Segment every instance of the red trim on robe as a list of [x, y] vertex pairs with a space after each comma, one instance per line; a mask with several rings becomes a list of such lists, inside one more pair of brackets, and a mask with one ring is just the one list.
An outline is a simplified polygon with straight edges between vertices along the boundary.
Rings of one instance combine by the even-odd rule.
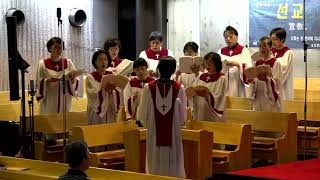
[[76, 78], [76, 85], [75, 90], [78, 90], [79, 84], [79, 82]]
[[116, 91], [116, 100], [117, 100], [116, 104], [117, 102], [116, 107], [116, 114], [118, 112], [120, 105], [120, 92], [118, 90], [114, 90]]
[[122, 61], [122, 59], [121, 59], [117, 57], [116, 59], [115, 57], [114, 61], [113, 59], [111, 63], [112, 67], [117, 67]]
[[238, 44], [237, 44], [231, 48], [228, 46], [221, 49], [221, 54], [227, 56], [231, 57], [237, 55], [241, 54], [243, 49], [244, 49], [244, 46], [242, 46]]
[[[102, 77], [98, 72], [94, 71], [90, 73], [97, 82], [101, 82]], [[111, 74], [113, 73], [110, 71], [109, 71], [106, 70], [104, 75]]]
[[148, 76], [145, 80], [141, 80], [136, 77], [130, 80], [129, 82], [131, 87], [139, 88], [143, 88], [142, 83], [145, 84], [155, 80], [155, 78], [150, 76]]
[[99, 99], [99, 103], [98, 110], [97, 114], [99, 115], [101, 112], [101, 108], [103, 100], [103, 96], [102, 91], [101, 89], [98, 93]]
[[210, 103], [208, 98], [206, 98], [206, 100], [213, 110], [218, 114], [222, 115], [224, 111], [220, 111], [216, 109], [215, 110], [214, 104], [215, 104], [213, 95], [210, 93], [210, 101], [211, 99]]
[[161, 52], [155, 52], [150, 48], [149, 47], [146, 51], [145, 49], [146, 54], [149, 59], [158, 60], [162, 57], [167, 56], [168, 56], [168, 49], [162, 47], [160, 51]]
[[[52, 61], [52, 59], [50, 58], [46, 59], [45, 58], [44, 63], [46, 68], [57, 72], [64, 70], [62, 68], [62, 62], [61, 60], [57, 62]], [[63, 59], [64, 65], [64, 69], [67, 69], [68, 67], [68, 63], [67, 59]]]
[[200, 75], [200, 80], [201, 80], [207, 83], [214, 82], [218, 80], [221, 76], [224, 76], [224, 73], [218, 72], [220, 73], [216, 73], [212, 75], [209, 75], [207, 72]]
[[270, 78], [271, 82], [271, 84], [273, 95], [276, 102], [278, 99], [278, 95], [276, 91], [275, 90], [275, 84], [273, 80], [271, 79]]
[[283, 57], [283, 55], [287, 52], [285, 51], [291, 50], [286, 46], [280, 50], [278, 50], [274, 48], [271, 49], [273, 54], [274, 54], [275, 58], [279, 58]]
[[248, 84], [247, 79], [245, 73], [246, 65], [244, 64], [242, 64], [242, 73], [243, 71], [242, 75], [243, 79], [243, 83]]
[[276, 58], [270, 58], [269, 60], [265, 61], [261, 59], [256, 61], [255, 66], [264, 65], [262, 64], [268, 65], [272, 68], [273, 67], [275, 62], [276, 62]]
[[58, 92], [58, 108], [57, 113], [61, 112], [60, 111], [60, 83], [59, 81]]
[[39, 101], [44, 97], [43, 93], [44, 94], [43, 90], [44, 92], [44, 77], [40, 82], [40, 86], [39, 90], [40, 88], [39, 93], [41, 95], [36, 97], [37, 101]]
[[128, 112], [132, 118], [133, 114], [133, 110], [132, 112], [131, 102], [132, 100], [131, 99], [133, 98], [130, 97], [128, 97], [127, 105], [128, 109]]
[[[155, 115], [156, 133], [156, 145], [159, 146], [171, 146], [172, 144], [172, 132], [174, 113], [175, 103], [176, 97], [177, 99], [178, 92], [181, 86], [181, 84], [175, 81], [174, 80], [170, 87], [168, 87], [168, 92], [171, 86], [173, 86], [172, 91], [172, 105], [170, 110], [164, 115], [161, 114], [158, 110], [156, 104], [156, 93], [157, 83], [159, 86], [158, 80], [149, 83], [149, 87], [152, 97]], [[164, 93], [163, 91], [162, 96], [162, 98]], [[161, 88], [160, 90], [159, 88], [160, 92], [161, 94]]]

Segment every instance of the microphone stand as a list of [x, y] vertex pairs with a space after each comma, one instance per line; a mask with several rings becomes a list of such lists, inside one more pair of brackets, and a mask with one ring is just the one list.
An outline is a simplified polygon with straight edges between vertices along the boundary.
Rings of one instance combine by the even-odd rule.
[[304, 54], [305, 72], [305, 86], [304, 103], [304, 141], [303, 154], [304, 154], [303, 158], [304, 160], [306, 159], [306, 155], [307, 139], [307, 129], [306, 131], [307, 123], [307, 91], [308, 87], [307, 84], [308, 80], [307, 77], [308, 73], [307, 68], [307, 50], [309, 45], [307, 44], [306, 43], [306, 37], [305, 39], [306, 33], [306, 29], [305, 31], [306, 25], [306, 19], [305, 14], [306, 16], [305, 9], [305, 0], [303, 0], [303, 35], [303, 42]]
[[29, 107], [29, 112], [30, 128], [31, 144], [31, 155], [34, 160], [35, 156], [35, 152], [34, 135], [34, 97], [36, 93], [35, 89], [34, 88], [34, 80], [30, 80], [30, 90], [28, 92], [31, 97], [32, 98], [28, 101]]
[[[57, 9], [58, 27], [58, 36], [60, 36], [61, 42], [61, 52], [62, 70], [62, 79], [63, 97], [63, 103], [62, 101], [63, 109], [63, 146], [67, 145], [66, 144], [67, 133], [66, 132], [66, 79], [65, 75], [64, 58], [63, 59], [64, 51], [64, 45], [62, 35], [62, 26], [61, 13], [61, 9], [59, 8]], [[60, 34], [59, 32], [60, 29]]]

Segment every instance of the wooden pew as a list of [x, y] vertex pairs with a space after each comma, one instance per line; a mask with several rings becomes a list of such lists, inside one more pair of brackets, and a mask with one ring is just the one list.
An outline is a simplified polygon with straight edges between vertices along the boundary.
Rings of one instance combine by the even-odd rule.
[[[58, 163], [35, 160], [16, 158], [10, 157], [0, 156], [0, 163], [8, 167], [24, 167], [29, 169], [22, 171], [12, 171], [0, 169], [0, 178], [14, 180], [46, 180], [57, 179], [60, 175], [64, 174], [67, 170], [69, 168], [67, 164]], [[91, 167], [86, 172], [90, 179], [97, 180], [114, 179], [125, 180], [138, 180], [142, 179], [159, 180], [164, 180], [166, 179], [171, 180], [178, 179], [180, 178], [175, 178], [160, 176], [150, 175], [130, 172], [111, 170], [107, 169], [103, 169]]]
[[[212, 176], [212, 163], [211, 158], [213, 143], [213, 133], [203, 130], [192, 130], [182, 129], [181, 131], [183, 140], [184, 162], [185, 170], [187, 178], [195, 180], [202, 180], [207, 177]], [[146, 151], [146, 137], [147, 129], [141, 129], [139, 130], [134, 130], [126, 132], [124, 136], [125, 150], [126, 148], [125, 154], [126, 158], [125, 161], [125, 165], [126, 171], [140, 172], [145, 173]]]
[[[43, 135], [64, 134], [63, 121], [63, 115], [62, 113], [59, 114], [34, 115], [34, 131], [42, 133]], [[57, 141], [58, 145], [52, 145], [50, 146], [46, 144], [46, 141], [40, 140], [35, 140], [35, 158], [41, 160], [53, 161], [57, 161], [62, 162], [63, 160], [63, 141]], [[70, 132], [72, 127], [77, 126], [83, 125], [87, 125], [87, 114], [84, 110], [83, 112], [70, 112], [66, 113], [66, 123], [67, 121], [66, 128], [67, 132]], [[28, 130], [30, 126], [30, 120], [26, 120]]]
[[[307, 122], [307, 148], [306, 154], [320, 157], [320, 112], [318, 109], [320, 106], [320, 102], [315, 102], [307, 101], [307, 112], [306, 116]], [[304, 120], [304, 100], [292, 100], [294, 101], [285, 100], [283, 103], [283, 111], [288, 113], [293, 112], [297, 112], [297, 117], [300, 122], [298, 128], [298, 153], [301, 154], [303, 153], [303, 148], [305, 144], [304, 135], [304, 123], [301, 121]], [[250, 110], [251, 108], [250, 104], [251, 100], [247, 98], [233, 97], [227, 97], [227, 108], [234, 109], [243, 109]]]
[[[127, 131], [132, 130], [137, 128], [135, 121], [127, 121], [125, 122], [121, 122], [105, 124], [94, 125], [88, 126], [81, 126], [73, 127], [72, 132], [72, 141], [81, 140], [87, 143], [88, 147], [102, 146], [106, 145], [119, 144], [123, 144], [123, 133]], [[120, 170], [124, 165], [124, 161], [125, 149], [117, 149], [119, 150], [114, 150], [94, 153], [90, 151], [90, 162], [91, 166], [98, 167], [115, 168], [120, 167]]]
[[260, 112], [245, 110], [227, 109], [227, 122], [234, 123], [244, 124], [248, 124], [252, 125], [252, 129], [256, 132], [260, 131], [274, 133], [280, 133], [283, 135], [279, 137], [254, 137], [252, 153], [254, 158], [264, 158], [268, 156], [270, 159], [277, 163], [281, 163], [290, 162], [296, 161], [297, 155], [297, 128], [298, 124], [297, 119], [297, 113], [284, 113], [264, 112]]
[[231, 171], [233, 171], [250, 168], [251, 166], [251, 145], [253, 137], [252, 134], [251, 126], [246, 124], [223, 123], [192, 120], [187, 124], [187, 129], [198, 130], [206, 130], [214, 133], [214, 142], [220, 144], [235, 145], [236, 149], [231, 151], [214, 149], [212, 151], [212, 155], [213, 159], [218, 158], [225, 158], [225, 161], [213, 161], [213, 169], [215, 173], [221, 173]]
[[[19, 101], [7, 101], [0, 103], [0, 120], [7, 121], [15, 121], [19, 122], [20, 121], [21, 109], [21, 102]], [[71, 112], [77, 112], [86, 111], [87, 109], [87, 99], [85, 98], [78, 98], [80, 99], [73, 98], [72, 101], [72, 105]], [[39, 103], [35, 101], [34, 102], [34, 115], [39, 115]], [[26, 115], [28, 118], [29, 114], [29, 106], [27, 101], [25, 106], [26, 108]]]

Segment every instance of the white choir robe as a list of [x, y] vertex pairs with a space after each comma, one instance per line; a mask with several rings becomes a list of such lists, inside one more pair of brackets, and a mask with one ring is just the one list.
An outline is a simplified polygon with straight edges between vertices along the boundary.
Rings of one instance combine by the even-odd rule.
[[226, 101], [227, 87], [227, 80], [225, 76], [223, 76], [223, 73], [218, 73], [214, 75], [210, 75], [207, 73], [203, 73], [202, 75], [198, 76], [196, 80], [195, 81], [194, 86], [198, 85], [202, 85], [207, 87], [210, 91], [210, 96], [209, 96], [205, 98], [200, 96], [194, 96], [193, 99], [191, 107], [193, 108], [192, 111], [193, 119], [195, 120], [212, 121], [220, 122], [224, 122], [225, 118]]
[[[160, 52], [158, 52], [156, 53], [151, 50], [151, 48], [149, 48], [140, 52], [139, 58], [142, 58], [146, 60], [148, 64], [148, 70], [153, 70], [153, 72], [156, 72], [156, 68], [161, 57], [170, 56], [174, 57], [173, 56], [173, 54], [171, 50], [161, 47]], [[178, 66], [178, 60], [177, 62], [177, 68]]]
[[282, 48], [284, 49], [278, 50], [272, 48], [272, 51], [274, 55], [277, 59], [277, 61], [281, 64], [283, 76], [282, 74], [282, 85], [284, 90], [284, 94], [283, 99], [286, 100], [293, 100], [294, 98], [293, 78], [293, 61], [294, 55], [292, 50], [287, 47]]
[[135, 119], [136, 115], [136, 112], [140, 101], [142, 90], [145, 84], [147, 84], [147, 83], [155, 80], [155, 78], [148, 76], [145, 80], [141, 80], [136, 77], [133, 77], [129, 82], [125, 88], [124, 91], [124, 100], [126, 115], [127, 119]]
[[230, 96], [242, 97], [246, 97], [246, 89], [249, 85], [247, 84], [244, 72], [245, 69], [252, 66], [252, 63], [250, 53], [248, 49], [238, 44], [236, 46], [232, 48], [227, 47], [221, 48], [218, 52], [221, 56], [221, 60], [234, 61], [240, 63], [240, 68], [236, 67], [237, 66], [230, 67], [228, 68], [223, 62], [223, 66], [222, 71], [225, 75], [227, 79], [228, 88], [228, 92], [227, 95]]
[[[123, 105], [123, 92], [117, 86], [116, 90], [113, 90], [109, 92], [101, 89], [101, 80], [102, 76], [98, 74], [98, 73], [94, 71], [87, 76], [86, 83], [86, 92], [88, 101], [87, 105], [87, 109], [88, 123], [90, 125], [108, 123], [116, 122], [116, 116], [120, 106]], [[108, 71], [107, 70], [105, 74], [112, 74], [112, 73]]]
[[178, 81], [182, 84], [183, 84], [185, 88], [189, 87], [190, 86], [195, 82], [196, 76], [194, 73], [180, 73], [182, 74], [178, 77]]
[[[36, 96], [37, 100], [40, 104], [39, 110], [39, 114], [58, 113], [63, 112], [63, 84], [61, 80], [54, 82], [48, 82], [48, 79], [53, 78], [61, 78], [63, 73], [62, 66], [62, 59], [58, 62], [53, 62], [49, 57], [48, 59], [40, 60], [37, 67], [36, 80], [36, 85], [37, 89]], [[66, 84], [65, 82], [66, 88], [66, 101], [65, 103], [67, 112], [71, 111], [72, 100], [72, 96], [77, 97], [76, 91], [77, 91], [79, 84], [79, 80], [76, 78], [73, 83], [70, 79], [66, 79]], [[64, 64], [65, 74], [68, 74], [71, 70], [76, 70], [74, 65], [70, 59], [63, 59]]]
[[[185, 178], [184, 159], [182, 141], [180, 129], [184, 125], [184, 121], [186, 116], [186, 103], [187, 103], [184, 89], [181, 84], [181, 86], [177, 94], [177, 98], [174, 100], [173, 121], [171, 132], [172, 136], [171, 140], [172, 144], [171, 146], [156, 146], [156, 126], [155, 119], [154, 100], [156, 105], [157, 110], [161, 112], [161, 114], [165, 114], [171, 109], [172, 105], [172, 94], [173, 89], [172, 86], [167, 94], [166, 98], [162, 98], [158, 85], [156, 88], [156, 99], [153, 99], [149, 84], [157, 81], [153, 81], [145, 85], [143, 89], [139, 108], [137, 114], [137, 120], [140, 120], [148, 130], [147, 132], [146, 157], [146, 173], [168, 176], [180, 177]], [[163, 112], [163, 106], [164, 104], [167, 108]]]
[[256, 67], [263, 64], [268, 65], [271, 67], [272, 73], [272, 78], [275, 82], [277, 86], [279, 92], [280, 100], [282, 101], [285, 94], [282, 82], [283, 82], [283, 77], [282, 68], [280, 63], [276, 58], [272, 57], [269, 57], [271, 58], [267, 60], [263, 60], [261, 59], [256, 61], [254, 64]]
[[253, 102], [253, 110], [257, 111], [276, 112], [281, 112], [281, 99], [279, 96], [279, 94], [277, 86], [273, 78], [268, 77], [266, 82], [260, 80], [256, 78], [254, 79], [254, 83], [251, 83], [253, 87], [253, 92], [252, 96]]

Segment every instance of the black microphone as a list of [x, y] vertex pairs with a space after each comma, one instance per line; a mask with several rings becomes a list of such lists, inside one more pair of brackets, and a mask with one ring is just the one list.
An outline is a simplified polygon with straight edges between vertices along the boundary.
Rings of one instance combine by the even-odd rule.
[[30, 95], [33, 96], [35, 95], [36, 91], [35, 92], [35, 87], [34, 80], [30, 80]]
[[61, 8], [57, 8], [57, 17], [59, 21], [61, 17]]

